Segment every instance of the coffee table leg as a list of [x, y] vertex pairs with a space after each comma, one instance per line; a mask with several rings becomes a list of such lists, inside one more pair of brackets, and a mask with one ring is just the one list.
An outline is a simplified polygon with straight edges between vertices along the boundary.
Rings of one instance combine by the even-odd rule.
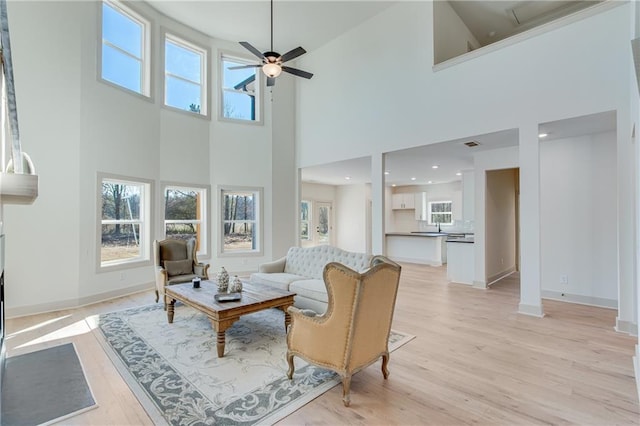
[[217, 332], [217, 343], [216, 341], [217, 351], [218, 357], [221, 358], [224, 356], [224, 352], [226, 341], [225, 343], [226, 337], [226, 333], [227, 332], [223, 331], [221, 332]]
[[175, 301], [176, 303], [175, 299], [172, 299], [168, 305], [167, 308], [168, 323], [173, 323], [174, 315]]
[[216, 343], [218, 357], [220, 358], [224, 356], [224, 352], [226, 341], [226, 336], [225, 332], [233, 323], [240, 318], [236, 318], [226, 319], [221, 321], [210, 318], [212, 326], [215, 331], [217, 336]]
[[290, 306], [285, 306], [280, 308], [284, 311], [285, 319], [285, 332], [288, 332], [289, 325], [291, 324], [291, 316], [288, 312], [288, 307], [293, 305], [288, 305]]

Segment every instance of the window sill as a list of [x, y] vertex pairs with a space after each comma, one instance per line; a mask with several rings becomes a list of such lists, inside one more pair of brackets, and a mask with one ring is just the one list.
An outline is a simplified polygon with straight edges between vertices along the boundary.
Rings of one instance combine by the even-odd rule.
[[104, 265], [100, 263], [97, 269], [97, 273], [106, 273], [130, 269], [152, 266], [153, 262], [149, 259], [137, 259], [130, 261], [125, 261]]

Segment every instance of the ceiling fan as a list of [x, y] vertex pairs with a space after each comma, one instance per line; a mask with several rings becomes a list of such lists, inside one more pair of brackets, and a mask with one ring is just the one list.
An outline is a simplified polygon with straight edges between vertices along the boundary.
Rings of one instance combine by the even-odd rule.
[[301, 70], [283, 65], [282, 64], [300, 56], [306, 52], [305, 48], [299, 47], [295, 48], [285, 54], [281, 55], [273, 50], [273, 0], [271, 0], [271, 50], [266, 52], [262, 53], [248, 42], [244, 41], [238, 42], [262, 61], [260, 64], [229, 67], [230, 70], [248, 68], [256, 68], [261, 67], [263, 72], [267, 78], [267, 86], [274, 86], [276, 77], [280, 75], [282, 71], [304, 78], [310, 79], [314, 74]]

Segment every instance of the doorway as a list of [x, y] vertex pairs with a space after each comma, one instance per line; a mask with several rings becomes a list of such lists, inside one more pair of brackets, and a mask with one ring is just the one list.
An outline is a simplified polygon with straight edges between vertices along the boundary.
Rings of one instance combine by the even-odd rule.
[[520, 266], [519, 255], [519, 168], [510, 168], [509, 169], [491, 170], [486, 170], [485, 239], [485, 271], [487, 285], [490, 285], [518, 271]]

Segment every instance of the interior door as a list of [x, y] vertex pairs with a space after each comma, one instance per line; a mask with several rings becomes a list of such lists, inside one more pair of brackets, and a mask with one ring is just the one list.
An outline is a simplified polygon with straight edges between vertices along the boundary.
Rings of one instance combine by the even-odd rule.
[[332, 204], [325, 202], [316, 202], [314, 211], [315, 227], [314, 241], [315, 245], [330, 245], [332, 236]]

